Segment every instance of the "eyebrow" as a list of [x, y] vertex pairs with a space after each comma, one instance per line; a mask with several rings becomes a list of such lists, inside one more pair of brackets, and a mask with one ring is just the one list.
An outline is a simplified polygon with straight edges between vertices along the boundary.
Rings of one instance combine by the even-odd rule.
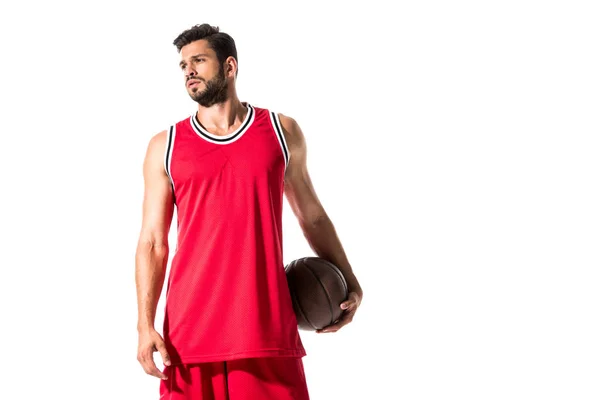
[[[201, 53], [188, 57], [192, 59], [197, 58], [202, 56], [207, 57], [210, 55], [205, 53], [204, 53]], [[181, 60], [179, 64], [180, 68], [185, 61], [185, 60]]]

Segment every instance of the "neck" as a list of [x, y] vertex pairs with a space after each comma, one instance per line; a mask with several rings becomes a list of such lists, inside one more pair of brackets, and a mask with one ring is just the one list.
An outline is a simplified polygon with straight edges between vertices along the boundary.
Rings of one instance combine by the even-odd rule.
[[225, 102], [213, 105], [209, 107], [198, 106], [198, 110], [196, 116], [197, 121], [202, 124], [202, 126], [209, 130], [223, 132], [228, 132], [231, 127], [239, 125], [245, 118], [247, 111], [247, 107], [240, 101], [236, 95], [231, 95]]

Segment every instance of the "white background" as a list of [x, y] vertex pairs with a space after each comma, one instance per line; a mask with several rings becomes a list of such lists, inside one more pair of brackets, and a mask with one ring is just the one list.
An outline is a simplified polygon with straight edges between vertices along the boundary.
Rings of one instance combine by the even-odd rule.
[[[239, 52], [238, 94], [241, 100], [293, 116], [307, 137], [309, 170], [319, 197], [330, 216], [366, 295], [353, 323], [332, 335], [301, 334], [308, 354], [304, 359], [311, 400], [334, 399], [600, 399], [599, 186], [600, 16], [592, 1], [430, 1], [392, 2], [373, 0], [366, 2], [173, 2], [159, 6], [146, 2], [31, 2], [0, 6], [1, 166], [0, 397], [4, 399], [158, 399], [159, 380], [146, 374], [137, 361], [137, 311], [133, 260], [140, 228], [143, 190], [142, 163], [149, 138], [194, 111], [196, 105], [185, 92], [173, 39], [194, 24], [207, 22], [234, 36]], [[313, 255], [286, 201], [284, 212], [284, 261]], [[162, 327], [163, 291], [155, 327]]]

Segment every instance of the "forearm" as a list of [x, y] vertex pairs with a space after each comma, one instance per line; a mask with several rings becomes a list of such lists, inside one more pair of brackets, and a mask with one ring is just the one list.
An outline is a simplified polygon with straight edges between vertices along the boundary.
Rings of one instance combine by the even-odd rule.
[[148, 243], [140, 243], [136, 252], [136, 274], [135, 272], [138, 307], [138, 323], [137, 327], [138, 331], [150, 329], [154, 329], [154, 323], [158, 301], [163, 287], [169, 250], [166, 244], [159, 245]]
[[303, 232], [310, 246], [317, 255], [319, 257], [331, 262], [338, 267], [344, 276], [348, 285], [349, 291], [356, 291], [362, 298], [362, 289], [356, 277], [353, 272], [342, 245], [337, 235], [334, 225], [328, 216], [323, 216], [313, 223], [302, 226]]

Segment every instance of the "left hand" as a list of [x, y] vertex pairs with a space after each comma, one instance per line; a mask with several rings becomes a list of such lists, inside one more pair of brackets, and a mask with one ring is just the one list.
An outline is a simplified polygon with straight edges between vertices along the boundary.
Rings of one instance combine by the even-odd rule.
[[362, 294], [355, 292], [350, 292], [348, 295], [348, 299], [339, 305], [344, 310], [342, 314], [339, 319], [332, 324], [315, 331], [318, 333], [330, 333], [336, 332], [344, 326], [348, 324], [352, 321], [353, 317], [361, 303], [362, 299]]

